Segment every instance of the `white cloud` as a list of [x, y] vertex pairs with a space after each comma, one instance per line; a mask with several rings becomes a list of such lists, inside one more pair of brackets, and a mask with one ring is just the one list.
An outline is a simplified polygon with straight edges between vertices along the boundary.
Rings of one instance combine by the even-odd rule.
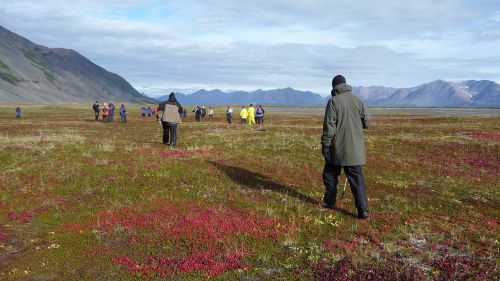
[[216, 0], [130, 1], [62, 1], [48, 0], [34, 1], [18, 0], [0, 6], [0, 24], [33, 41], [51, 47], [62, 47], [75, 49], [96, 63], [123, 76], [134, 85], [144, 88], [191, 88], [200, 87], [242, 89], [289, 87], [328, 93], [331, 76], [343, 72], [353, 85], [412, 86], [438, 78], [461, 79], [475, 78], [495, 79], [500, 76], [500, 61], [497, 49], [500, 44], [499, 21], [500, 5], [490, 0], [468, 1], [464, 0], [382, 1], [329, 1], [325, 0], [297, 1], [282, 0], [226, 1]]

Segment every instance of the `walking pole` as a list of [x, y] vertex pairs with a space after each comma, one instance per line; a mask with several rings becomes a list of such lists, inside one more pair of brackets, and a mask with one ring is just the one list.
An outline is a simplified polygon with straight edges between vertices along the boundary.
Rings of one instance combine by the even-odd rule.
[[346, 176], [345, 184], [344, 182], [342, 193], [341, 195], [341, 199], [343, 199], [346, 189], [347, 182], [348, 180]]

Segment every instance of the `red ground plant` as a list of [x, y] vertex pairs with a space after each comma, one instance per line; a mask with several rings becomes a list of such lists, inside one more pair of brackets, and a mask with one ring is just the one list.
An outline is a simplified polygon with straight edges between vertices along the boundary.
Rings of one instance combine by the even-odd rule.
[[321, 262], [312, 266], [315, 281], [329, 281], [333, 280], [344, 281], [363, 281], [367, 280], [378, 281], [403, 281], [424, 280], [426, 279], [423, 271], [414, 267], [406, 265], [400, 261], [392, 260], [384, 264], [377, 265], [369, 264], [356, 266], [350, 257], [344, 257], [332, 266], [325, 262]]
[[491, 132], [466, 132], [465, 135], [470, 136], [476, 139], [481, 140], [489, 141], [500, 142], [500, 135], [499, 133]]
[[7, 238], [7, 234], [3, 226], [0, 226], [0, 241], [2, 241], [6, 239]]
[[[98, 213], [94, 224], [100, 232], [104, 234], [119, 226], [129, 230], [139, 230], [149, 232], [154, 234], [155, 239], [141, 237], [134, 234], [128, 240], [130, 244], [143, 243], [155, 243], [159, 244], [178, 239], [184, 243], [183, 249], [176, 249], [176, 256], [147, 256], [139, 259], [135, 259], [127, 255], [113, 258], [112, 262], [119, 265], [132, 274], [138, 274], [144, 276], [152, 274], [165, 277], [177, 272], [205, 271], [208, 278], [235, 269], [246, 269], [251, 266], [243, 260], [252, 254], [244, 241], [259, 239], [272, 239], [284, 233], [288, 226], [281, 226], [277, 220], [258, 213], [250, 209], [236, 209], [223, 206], [200, 206], [186, 202], [173, 202], [164, 200], [147, 206], [130, 206], [111, 211], [106, 211]], [[218, 241], [225, 241], [223, 249]], [[250, 237], [241, 242], [241, 237]], [[227, 246], [228, 243], [236, 246]]]
[[26, 210], [25, 211], [17, 212], [19, 213], [12, 212], [7, 215], [8, 219], [13, 221], [17, 221], [25, 223], [29, 222], [34, 213], [32, 211]]

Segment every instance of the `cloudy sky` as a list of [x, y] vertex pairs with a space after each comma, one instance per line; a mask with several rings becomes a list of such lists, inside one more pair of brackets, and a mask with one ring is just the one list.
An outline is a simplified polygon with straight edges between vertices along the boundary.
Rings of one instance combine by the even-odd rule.
[[292, 87], [303, 90], [311, 90], [324, 95], [329, 93], [331, 78], [338, 73], [344, 74], [351, 85], [408, 87], [438, 79], [452, 80], [487, 79], [500, 82], [500, 0], [428, 0], [412, 1], [390, 0], [310, 0], [306, 1], [284, 0], [174, 0], [170, 1], [122, 0], [75, 0], [69, 1], [43, 0], [29, 1], [4, 1], [0, 7], [0, 25], [42, 45], [75, 49], [99, 65], [126, 78], [136, 88], [147, 93], [158, 93], [167, 88], [208, 89], [212, 88], [247, 90]]

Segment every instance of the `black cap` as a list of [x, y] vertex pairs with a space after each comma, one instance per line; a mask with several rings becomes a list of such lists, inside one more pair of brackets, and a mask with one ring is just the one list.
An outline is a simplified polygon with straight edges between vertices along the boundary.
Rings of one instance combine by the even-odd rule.
[[175, 97], [175, 93], [173, 92], [172, 91], [169, 95], [169, 98]]
[[345, 83], [346, 83], [346, 78], [341, 75], [337, 75], [333, 78], [332, 83], [332, 88], [336, 88], [334, 87], [340, 84]]

